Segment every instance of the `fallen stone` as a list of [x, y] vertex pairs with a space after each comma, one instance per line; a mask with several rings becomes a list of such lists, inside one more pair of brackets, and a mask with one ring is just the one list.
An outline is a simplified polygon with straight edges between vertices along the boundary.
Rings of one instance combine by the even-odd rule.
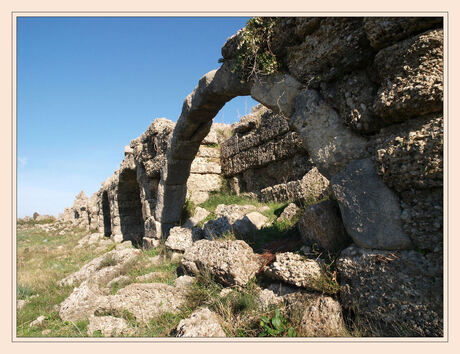
[[40, 316], [35, 320], [33, 321], [29, 324], [29, 327], [33, 327], [36, 326], [40, 327], [44, 325], [45, 318], [46, 317], [42, 315]]
[[159, 246], [161, 242], [159, 239], [153, 238], [144, 237], [143, 240], [143, 248], [146, 249], [150, 249], [155, 248]]
[[386, 186], [377, 174], [371, 161], [367, 159], [353, 161], [344, 169], [333, 177], [331, 181], [332, 191], [339, 205], [346, 231], [359, 247], [391, 250], [398, 249], [405, 249], [411, 247], [411, 242], [407, 235], [403, 232], [400, 219], [401, 213], [398, 197]]
[[323, 202], [307, 207], [304, 213], [298, 223], [298, 228], [303, 242], [307, 245], [311, 245], [315, 243], [322, 248], [334, 252], [342, 249], [348, 245], [351, 241], [344, 228], [339, 209], [335, 202], [328, 200]]
[[201, 308], [194, 311], [189, 318], [181, 320], [176, 330], [177, 332], [176, 337], [226, 337], [225, 333], [220, 325], [216, 314], [212, 312], [207, 308]]
[[258, 209], [253, 205], [242, 205], [232, 204], [228, 205], [224, 204], [219, 204], [216, 208], [214, 212], [218, 217], [226, 217], [231, 225], [237, 220], [240, 219], [249, 213]]
[[170, 233], [164, 245], [169, 249], [182, 252], [192, 245], [194, 240], [193, 239], [192, 230], [187, 228], [179, 227], [175, 227], [170, 230]]
[[129, 327], [129, 325], [125, 319], [119, 318], [111, 316], [103, 316], [97, 317], [92, 315], [89, 319], [89, 323], [87, 331], [89, 336], [93, 335], [95, 331], [100, 331], [104, 337], [116, 337], [126, 335], [133, 334], [134, 329]]
[[[133, 248], [127, 248], [120, 250], [114, 250], [100, 256], [87, 263], [79, 270], [75, 272], [58, 282], [59, 286], [72, 285], [88, 279], [95, 274], [100, 271], [104, 271], [104, 268], [109, 267], [111, 273], [116, 275], [116, 272], [124, 267], [135, 259], [139, 255], [141, 251]], [[101, 272], [101, 276], [105, 275]]]
[[233, 223], [232, 228], [236, 235], [243, 236], [260, 229], [265, 225], [268, 220], [268, 218], [261, 214], [257, 212], [250, 212], [241, 219], [237, 220]]
[[194, 215], [185, 222], [183, 226], [186, 228], [191, 228], [196, 225], [203, 220], [209, 215], [209, 211], [205, 209], [198, 206], [195, 209]]
[[282, 281], [295, 286], [318, 291], [327, 291], [327, 288], [323, 285], [326, 280], [326, 275], [321, 264], [317, 260], [308, 259], [300, 255], [289, 252], [284, 253], [277, 253], [275, 261], [265, 268], [264, 273], [269, 277], [273, 279]]
[[202, 272], [209, 272], [218, 281], [226, 286], [238, 285], [243, 286], [254, 276], [261, 266], [259, 258], [254, 254], [252, 249], [242, 240], [232, 241], [227, 240], [221, 241], [201, 240], [196, 242], [189, 248], [185, 251], [182, 263], [186, 270], [194, 274], [199, 274]]
[[124, 285], [130, 282], [130, 277], [126, 275], [122, 275], [113, 279], [109, 282], [107, 284], [108, 289], [117, 283], [119, 285]]
[[210, 240], [218, 239], [231, 231], [231, 225], [229, 221], [228, 217], [219, 217], [216, 219], [210, 220], [203, 225], [203, 235], [205, 239]]
[[267, 310], [270, 306], [277, 305], [281, 304], [283, 301], [282, 297], [281, 297], [277, 295], [271, 290], [267, 289], [262, 289], [257, 296], [257, 300], [262, 310]]
[[195, 282], [195, 278], [187, 275], [184, 275], [177, 278], [174, 283], [176, 287], [188, 288], [189, 287]]
[[278, 217], [277, 221], [289, 221], [293, 219], [296, 215], [300, 209], [299, 209], [295, 203], [290, 203], [283, 211], [279, 217]]
[[106, 302], [105, 297], [97, 286], [85, 280], [79, 287], [75, 288], [71, 294], [60, 304], [59, 315], [63, 321], [70, 321], [74, 322], [80, 320], [89, 318], [100, 305]]
[[186, 301], [186, 294], [181, 288], [177, 288], [166, 284], [158, 283], [133, 283], [118, 291], [117, 295], [111, 295], [104, 297], [103, 302], [97, 307], [97, 311], [101, 312], [108, 311], [111, 313], [122, 314], [125, 310], [133, 314], [137, 322], [144, 323], [148, 323], [151, 319], [160, 314], [166, 312], [176, 313]]
[[339, 303], [331, 297], [322, 295], [305, 293], [294, 293], [283, 296], [283, 298], [290, 313], [301, 313], [301, 318], [299, 331], [299, 335], [306, 337], [326, 337], [349, 336], [342, 315], [342, 309]]

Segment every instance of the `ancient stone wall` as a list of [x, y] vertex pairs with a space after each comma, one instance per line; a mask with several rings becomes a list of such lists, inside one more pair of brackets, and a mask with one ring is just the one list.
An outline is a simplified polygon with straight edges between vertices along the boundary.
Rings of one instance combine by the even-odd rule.
[[[304, 203], [309, 197], [318, 198], [318, 191], [309, 190], [317, 183], [320, 195], [328, 185], [328, 181], [322, 176], [317, 171], [303, 146], [300, 136], [290, 128], [287, 120], [282, 116], [261, 105], [252, 108], [251, 113], [241, 118], [239, 122], [232, 124], [232, 136], [223, 143], [221, 149], [222, 175], [228, 179], [232, 191], [237, 194], [242, 193], [251, 193], [262, 201], [279, 201], [296, 200]], [[308, 172], [310, 177], [308, 183], [302, 183], [302, 179]]]
[[[186, 97], [177, 124], [161, 122], [169, 129], [157, 129], [154, 121], [151, 129], [132, 143], [120, 168], [103, 186], [96, 197], [98, 207], [84, 210], [77, 205], [72, 211], [84, 211], [100, 229], [123, 234], [123, 217], [138, 225], [140, 202], [144, 229], [137, 225], [134, 232], [142, 236], [146, 245], [158, 244], [160, 237], [167, 237], [170, 229], [179, 223], [188, 188], [207, 183], [211, 189], [218, 188], [217, 176], [221, 172], [232, 181], [234, 190], [255, 192], [262, 198], [275, 199], [304, 184], [313, 184], [319, 173], [329, 181], [333, 200], [337, 203], [344, 228], [355, 244], [341, 252], [338, 262], [338, 275], [341, 286], [342, 305], [349, 311], [359, 311], [378, 326], [396, 331], [401, 322], [401, 314], [410, 319], [410, 332], [436, 336], [442, 333], [443, 273], [443, 53], [444, 34], [442, 18], [360, 17], [301, 18], [276, 18], [273, 33], [266, 39], [279, 64], [277, 72], [267, 75], [260, 74], [242, 78], [237, 64], [241, 54], [244, 29], [229, 39], [222, 48], [223, 62], [221, 67], [204, 75], [192, 93]], [[212, 120], [225, 103], [235, 96], [250, 95], [273, 112], [260, 108], [234, 126], [234, 136], [221, 144], [221, 166], [213, 144], [202, 145], [211, 130]], [[189, 191], [189, 197], [201, 199], [208, 190], [198, 189], [196, 195]], [[399, 299], [385, 303], [385, 296]], [[424, 313], [436, 320], [427, 322]], [[140, 199], [132, 197], [139, 189]], [[131, 214], [122, 216], [128, 208]]]

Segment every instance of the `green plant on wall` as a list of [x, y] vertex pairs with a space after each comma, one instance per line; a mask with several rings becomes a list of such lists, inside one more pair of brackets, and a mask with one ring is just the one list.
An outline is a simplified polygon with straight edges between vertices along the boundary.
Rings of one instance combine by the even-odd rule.
[[242, 37], [237, 49], [236, 61], [232, 71], [238, 73], [242, 81], [247, 81], [256, 78], [260, 75], [268, 75], [278, 71], [280, 66], [275, 55], [271, 50], [270, 45], [274, 30], [276, 19], [269, 17], [254, 17], [248, 21], [246, 26], [242, 32]]

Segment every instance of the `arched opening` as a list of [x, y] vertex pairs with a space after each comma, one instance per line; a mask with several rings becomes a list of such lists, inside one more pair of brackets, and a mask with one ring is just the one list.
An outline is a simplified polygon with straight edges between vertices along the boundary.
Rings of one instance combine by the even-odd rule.
[[79, 219], [80, 216], [78, 211], [74, 211], [74, 217], [75, 219]]
[[126, 169], [120, 173], [118, 192], [118, 207], [119, 211], [121, 232], [124, 240], [130, 240], [135, 244], [141, 244], [144, 236], [144, 222], [142, 214], [142, 206], [140, 196], [140, 189], [136, 177], [136, 170]]
[[111, 224], [110, 205], [107, 191], [104, 191], [102, 195], [102, 207], [103, 215], [104, 231], [104, 235], [109, 237], [112, 233]]

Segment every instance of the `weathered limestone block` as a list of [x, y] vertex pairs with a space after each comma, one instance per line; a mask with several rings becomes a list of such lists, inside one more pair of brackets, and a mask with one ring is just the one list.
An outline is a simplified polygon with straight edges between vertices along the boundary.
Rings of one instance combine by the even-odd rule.
[[275, 185], [265, 188], [260, 191], [260, 199], [264, 202], [274, 201], [281, 202], [289, 200], [303, 203], [315, 201], [319, 200], [327, 195], [327, 190], [330, 182], [322, 175], [318, 172], [317, 167], [313, 168], [304, 175], [301, 180], [293, 181]]
[[308, 259], [300, 255], [289, 252], [284, 253], [278, 253], [276, 256], [276, 260], [264, 269], [264, 274], [273, 279], [282, 281], [288, 284], [312, 290], [321, 291], [325, 290], [323, 284], [324, 280], [326, 276], [322, 264], [316, 260]]
[[443, 289], [442, 262], [437, 264], [432, 262], [425, 256], [415, 251], [383, 251], [362, 249], [355, 246], [351, 246], [342, 252], [337, 264], [339, 282], [341, 286], [341, 302], [344, 307], [354, 311], [365, 321], [370, 324], [373, 334], [377, 336], [443, 336]]
[[122, 318], [119, 318], [111, 316], [103, 316], [99, 317], [95, 316], [91, 316], [89, 319], [89, 323], [87, 331], [88, 335], [92, 336], [95, 331], [100, 331], [104, 337], [117, 337], [134, 333], [134, 328], [130, 328], [128, 322]]
[[297, 37], [301, 39], [305, 38], [308, 34], [309, 35], [319, 28], [320, 24], [323, 19], [324, 18], [318, 17], [297, 17], [295, 18], [296, 22], [296, 28], [295, 32]]
[[200, 157], [196, 157], [193, 161], [191, 165], [191, 169], [190, 172], [196, 174], [220, 174], [221, 172], [221, 168], [219, 163], [205, 158]]
[[443, 106], [443, 29], [437, 29], [429, 31], [395, 44], [380, 51], [375, 58], [375, 65], [381, 84], [374, 105], [374, 111], [387, 123], [392, 123], [434, 112], [442, 112]]
[[246, 235], [257, 230], [259, 230], [265, 225], [268, 220], [268, 218], [261, 214], [257, 212], [251, 212], [247, 214], [241, 219], [237, 220], [233, 223], [232, 228], [235, 234], [241, 236]]
[[225, 176], [232, 176], [242, 172], [250, 168], [254, 168], [261, 167], [275, 161], [287, 158], [304, 151], [301, 140], [295, 132], [289, 132], [261, 145], [243, 151], [236, 155], [222, 159], [222, 169]]
[[363, 23], [366, 34], [370, 42], [371, 46], [378, 50], [388, 46], [416, 34], [427, 30], [431, 28], [442, 27], [443, 23], [442, 17], [365, 17]]
[[300, 209], [295, 203], [290, 203], [283, 211], [277, 220], [280, 221], [289, 221], [293, 219], [296, 216]]
[[286, 303], [288, 310], [291, 314], [301, 314], [300, 326], [298, 335], [309, 337], [329, 337], [348, 336], [342, 314], [342, 308], [339, 302], [328, 296], [301, 292], [284, 295], [283, 298]]
[[294, 112], [294, 99], [297, 95], [302, 87], [300, 83], [291, 76], [286, 74], [272, 74], [274, 75], [260, 77], [256, 79], [251, 89], [251, 96], [273, 111], [281, 114], [289, 118]]
[[106, 296], [103, 303], [98, 306], [95, 313], [108, 311], [121, 315], [124, 311], [128, 311], [133, 314], [137, 322], [144, 323], [148, 323], [151, 319], [160, 314], [166, 312], [177, 313], [186, 300], [186, 293], [183, 288], [178, 288], [162, 283], [133, 283], [118, 291], [117, 294]]
[[217, 241], [199, 240], [186, 250], [182, 259], [182, 265], [190, 272], [197, 275], [201, 272], [209, 272], [221, 283], [226, 286], [238, 285], [243, 286], [254, 276], [261, 266], [258, 256], [254, 254], [252, 249], [243, 241], [239, 240], [235, 241]]
[[331, 82], [321, 82], [321, 91], [327, 103], [336, 109], [345, 124], [355, 130], [367, 133], [376, 131], [382, 126], [382, 122], [380, 118], [376, 116], [373, 110], [373, 106], [377, 91], [378, 86], [372, 82], [365, 71], [361, 70], [346, 75], [338, 80]]
[[338, 172], [349, 162], [356, 159], [361, 158], [365, 155], [365, 150], [366, 140], [362, 137], [354, 133], [349, 129], [344, 126], [342, 120], [334, 109], [325, 103], [316, 90], [309, 89], [304, 91], [296, 97], [296, 110], [290, 120], [290, 124], [296, 128], [302, 139], [303, 144], [321, 174], [329, 178]]
[[192, 230], [187, 228], [179, 227], [175, 227], [170, 230], [170, 233], [165, 243], [166, 247], [174, 251], [179, 251], [183, 252], [194, 243]]
[[79, 270], [59, 281], [58, 285], [63, 286], [74, 285], [90, 278], [100, 271], [108, 262], [114, 269], [114, 274], [118, 268], [119, 270], [131, 262], [140, 254], [140, 250], [131, 248], [121, 250], [113, 250], [98, 257], [86, 264]]
[[342, 249], [352, 241], [345, 231], [338, 206], [331, 199], [323, 202], [307, 207], [298, 224], [298, 228], [303, 242], [308, 245], [316, 243], [322, 248], [334, 252]]
[[176, 329], [177, 332], [176, 337], [226, 337], [225, 333], [220, 325], [216, 314], [207, 308], [200, 308], [192, 313], [189, 318], [181, 320], [178, 325]]
[[396, 128], [384, 130], [372, 140], [372, 150], [379, 168], [379, 172], [382, 176], [385, 183], [391, 188], [399, 192], [412, 189], [416, 189], [439, 188], [443, 186], [443, 148], [444, 144], [443, 123], [443, 117], [438, 116], [410, 120], [400, 125]]
[[411, 247], [411, 242], [408, 236], [403, 232], [400, 218], [401, 212], [398, 198], [383, 182], [377, 174], [371, 161], [367, 159], [353, 161], [343, 170], [331, 179], [331, 188], [340, 208], [345, 228], [355, 243], [361, 247], [368, 248], [393, 250], [398, 249], [403, 249]]
[[286, 61], [290, 74], [299, 81], [305, 84], [322, 81], [329, 81], [342, 75], [345, 73], [363, 66], [371, 59], [374, 50], [371, 48], [362, 24], [363, 19], [350, 17], [340, 18], [331, 18], [323, 19], [318, 29], [309, 35], [306, 36], [301, 44], [287, 48], [287, 54]]
[[241, 118], [240, 122], [233, 124], [232, 127], [235, 134], [229, 139], [222, 143], [221, 153], [223, 158], [226, 158], [237, 154], [252, 147], [260, 145], [288, 132], [290, 130], [287, 120], [281, 116], [272, 112], [262, 105], [255, 106], [251, 112], [251, 113]]

